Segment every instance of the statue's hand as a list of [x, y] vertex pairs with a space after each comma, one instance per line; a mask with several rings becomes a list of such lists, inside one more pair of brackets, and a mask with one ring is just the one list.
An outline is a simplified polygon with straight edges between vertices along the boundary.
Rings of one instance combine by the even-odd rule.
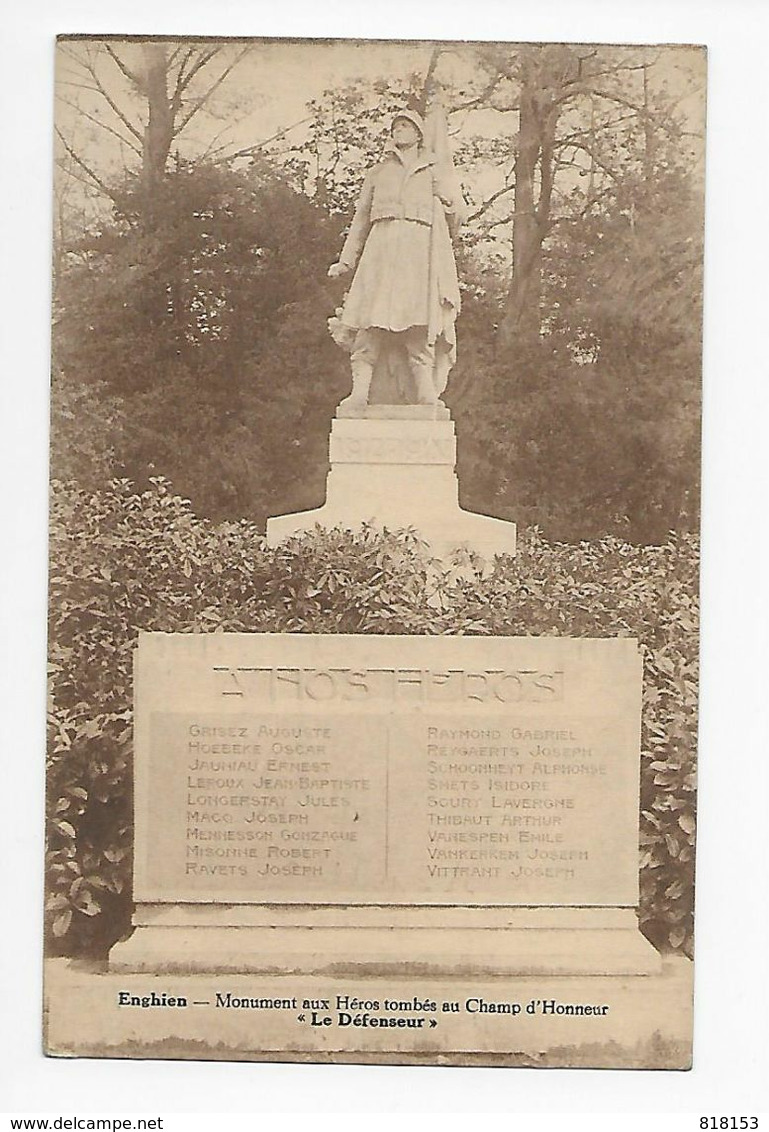
[[329, 267], [328, 272], [328, 277], [335, 278], [347, 273], [351, 270], [349, 265], [340, 262], [336, 262]]

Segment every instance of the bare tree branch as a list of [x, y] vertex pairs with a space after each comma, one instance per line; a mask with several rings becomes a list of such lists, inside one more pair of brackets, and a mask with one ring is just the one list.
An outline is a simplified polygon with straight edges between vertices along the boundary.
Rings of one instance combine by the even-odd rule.
[[137, 155], [141, 156], [141, 151], [139, 147], [127, 139], [109, 124], [92, 115], [81, 107], [60, 95], [56, 95], [57, 100], [74, 110], [81, 116], [85, 118], [111, 134], [134, 151]]
[[[475, 108], [489, 99], [497, 88], [507, 77], [501, 73], [497, 73], [488, 82], [477, 95], [470, 99], [456, 104], [451, 107], [451, 113], [466, 109]], [[517, 105], [509, 108], [489, 107], [505, 113], [508, 109], [517, 109]]]
[[[252, 155], [259, 151], [272, 142], [281, 138], [296, 128], [313, 120], [313, 115], [308, 115], [302, 119], [288, 126], [281, 129], [274, 134], [260, 142], [248, 147], [243, 148], [233, 153], [224, 156], [217, 159], [220, 161], [230, 161], [238, 158]], [[225, 145], [211, 151], [211, 157], [225, 149]]]
[[[181, 96], [194, 76], [201, 70], [219, 53], [220, 48], [216, 47], [206, 52], [195, 61], [187, 73], [183, 75], [183, 71], [194, 52], [189, 53], [178, 73], [177, 80], [171, 102], [176, 110], [181, 106]], [[245, 53], [249, 49], [245, 48], [241, 54]]]
[[97, 87], [88, 84], [81, 81], [68, 80], [57, 78], [56, 82], [56, 86], [69, 86], [79, 89], [91, 91], [96, 93], [100, 93]]
[[173, 65], [176, 59], [182, 50], [182, 45], [177, 46], [171, 53], [168, 58], [168, 66], [170, 69]]
[[124, 62], [120, 58], [109, 43], [105, 43], [105, 47], [106, 51], [126, 78], [140, 91], [142, 88], [142, 81], [140, 76], [130, 70]]
[[597, 204], [606, 197], [611, 196], [615, 191], [615, 187], [612, 185], [589, 197], [583, 208], [575, 214], [569, 215], [564, 215], [554, 218], [551, 222], [551, 228], [556, 226], [581, 223], [593, 208]]
[[181, 132], [191, 119], [206, 103], [214, 92], [224, 81], [232, 71], [250, 50], [250, 46], [246, 45], [232, 63], [223, 71], [219, 77], [199, 99], [194, 103], [192, 107], [174, 130], [174, 136], [176, 136]]
[[616, 93], [591, 87], [589, 93], [595, 96], [621, 105], [633, 110], [640, 116], [649, 116], [645, 108], [637, 103]]
[[[602, 162], [590, 148], [581, 144], [575, 143], [573, 148], [579, 151], [585, 152], [599, 168], [616, 183], [621, 183], [621, 177], [604, 162]], [[564, 166], [570, 164], [575, 164], [575, 167], [579, 168], [575, 163], [565, 162]]]
[[513, 190], [514, 184], [507, 184], [495, 192], [480, 205], [477, 209], [466, 218], [468, 223], [480, 217], [498, 200]]
[[126, 115], [114, 101], [104, 88], [96, 73], [94, 65], [90, 64], [84, 64], [95, 85], [96, 92], [102, 96], [116, 115], [135, 138], [141, 144], [143, 140], [142, 135], [139, 131], [130, 121]]
[[59, 159], [56, 163], [66, 174], [69, 179], [74, 180], [92, 190], [97, 189], [92, 180], [87, 179], [79, 174], [67, 164], [63, 160]]
[[[171, 103], [175, 105], [180, 98], [180, 84], [182, 81], [186, 66], [194, 56], [194, 47], [189, 47], [185, 55], [180, 64], [176, 77], [175, 85], [173, 93], [171, 97]], [[169, 63], [169, 69], [171, 64]]]
[[659, 54], [653, 60], [638, 64], [633, 64], [629, 63], [625, 64], [619, 63], [601, 70], [594, 71], [581, 75], [578, 79], [565, 81], [563, 85], [568, 85], [586, 81], [591, 82], [597, 78], [609, 75], [614, 75], [623, 72], [628, 72], [641, 71], [647, 66], [652, 66], [659, 60]]
[[64, 43], [57, 43], [57, 51], [60, 56], [65, 58], [76, 65], [79, 71], [84, 67], [83, 60], [81, 56], [69, 49], [68, 45]]
[[508, 227], [512, 218], [512, 212], [508, 212], [502, 217], [496, 220], [484, 222], [480, 227], [483, 237], [487, 237], [494, 230], [501, 227]]
[[[591, 131], [589, 128], [584, 130], [578, 130], [559, 138], [555, 138], [554, 147], [556, 150], [566, 148], [573, 143], [573, 139], [591, 137]], [[634, 114], [623, 114], [618, 117], [608, 121], [601, 122], [598, 127], [602, 131], [609, 130], [622, 123], [634, 120], [637, 116]], [[592, 132], [596, 132], [594, 127]]]
[[232, 123], [228, 122], [221, 130], [212, 137], [205, 149], [202, 153], [200, 158], [201, 162], [206, 160], [215, 153], [220, 152], [226, 148], [226, 143], [220, 146], [215, 146], [221, 137], [226, 134], [232, 127]]
[[114, 201], [116, 198], [114, 193], [84, 161], [79, 156], [72, 148], [67, 141], [59, 128], [55, 126], [55, 131], [67, 153], [71, 158], [92, 180], [101, 190], [107, 196]]

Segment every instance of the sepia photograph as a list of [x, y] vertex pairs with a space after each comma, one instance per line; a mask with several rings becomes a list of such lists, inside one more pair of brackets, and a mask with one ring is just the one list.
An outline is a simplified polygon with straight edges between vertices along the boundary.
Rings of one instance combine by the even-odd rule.
[[45, 1050], [63, 1056], [688, 1070], [692, 1061], [706, 49], [684, 45], [60, 36], [56, 46], [45, 965]]
[[307, 1114], [315, 1126], [418, 1125], [431, 1113], [448, 1128], [503, 1112], [534, 1130], [668, 1130], [760, 1127], [767, 1108], [766, 674], [766, 382], [765, 69], [769, 14], [758, 2], [543, 0], [537, 5], [409, 3], [210, 7], [204, 0], [137, 0], [129, 7], [30, 0], [5, 20], [2, 364], [2, 714], [7, 791], [0, 836], [6, 873], [0, 1107], [9, 1129], [250, 1129], [257, 1114]]
[[698, 621], [705, 51], [693, 45], [243, 40], [60, 36], [55, 64], [48, 800], [46, 847], [45, 1042], [50, 1055], [685, 1069], [691, 1065]]

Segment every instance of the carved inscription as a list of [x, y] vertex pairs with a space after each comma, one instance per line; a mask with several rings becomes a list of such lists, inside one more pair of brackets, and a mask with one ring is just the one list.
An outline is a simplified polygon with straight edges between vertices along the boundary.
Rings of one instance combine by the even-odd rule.
[[253, 698], [273, 703], [307, 702], [326, 703], [333, 701], [355, 704], [379, 700], [407, 703], [452, 703], [505, 704], [522, 702], [539, 703], [554, 703], [562, 701], [564, 695], [563, 672], [559, 670], [516, 669], [494, 669], [476, 670], [452, 669], [441, 671], [428, 669], [280, 668], [249, 666], [222, 666], [212, 668], [218, 693], [225, 697]]
[[332, 435], [330, 445], [330, 459], [332, 463], [448, 464], [453, 466], [456, 458], [456, 440], [452, 437], [438, 438], [429, 436], [421, 437], [352, 437]]
[[154, 788], [165, 795], [166, 826], [160, 833], [161, 850], [153, 865], [163, 880], [191, 893], [211, 889], [279, 901], [282, 894], [356, 888], [383, 884], [385, 816], [380, 804], [385, 767], [375, 735], [368, 739], [364, 753], [361, 734], [354, 722], [252, 716], [231, 718], [161, 714], [153, 719], [154, 744], [165, 752], [154, 774]]
[[427, 725], [423, 734], [425, 831], [422, 856], [424, 877], [430, 890], [445, 891], [459, 886], [490, 895], [504, 893], [511, 902], [518, 902], [522, 890], [543, 893], [568, 886], [577, 891], [607, 864], [595, 823], [608, 803], [607, 785], [610, 775], [602, 729], [571, 721], [547, 726], [504, 720], [492, 727]]
[[[611, 758], [622, 738], [614, 725], [547, 714], [531, 720], [524, 706], [512, 717], [509, 708], [499, 703], [491, 724], [453, 715], [403, 718], [379, 711], [362, 721], [331, 714], [158, 715], [153, 721], [154, 744], [163, 754], [154, 772], [153, 789], [163, 795], [166, 822], [152, 856], [152, 867], [164, 886], [214, 899], [443, 903], [453, 902], [505, 904], [600, 903], [621, 851], [611, 802], [623, 784], [623, 764]], [[635, 869], [632, 837], [626, 867]]]

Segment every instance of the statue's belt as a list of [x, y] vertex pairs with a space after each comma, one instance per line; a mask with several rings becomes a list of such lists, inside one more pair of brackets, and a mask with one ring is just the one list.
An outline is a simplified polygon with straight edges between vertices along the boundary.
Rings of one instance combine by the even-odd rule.
[[405, 220], [429, 227], [431, 227], [432, 219], [408, 215], [403, 207], [394, 207], [371, 218], [372, 224], [382, 221], [396, 219]]

